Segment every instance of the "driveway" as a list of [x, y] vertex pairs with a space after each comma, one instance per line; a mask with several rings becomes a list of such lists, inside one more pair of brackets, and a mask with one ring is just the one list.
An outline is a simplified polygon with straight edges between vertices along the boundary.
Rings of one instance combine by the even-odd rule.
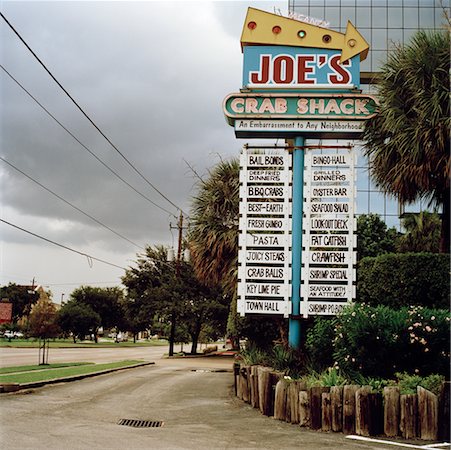
[[[341, 434], [315, 432], [262, 416], [260, 412], [233, 397], [233, 374], [222, 370], [232, 368], [232, 359], [224, 357], [214, 358], [157, 359], [155, 365], [132, 369], [70, 383], [64, 383], [34, 390], [4, 395], [0, 398], [1, 424], [1, 449], [43, 449], [47, 450], [98, 449], [256, 449], [349, 450], [360, 449], [365, 450], [398, 449], [402, 447], [351, 441]], [[162, 427], [136, 428], [117, 424], [122, 419], [137, 419], [164, 423]]]

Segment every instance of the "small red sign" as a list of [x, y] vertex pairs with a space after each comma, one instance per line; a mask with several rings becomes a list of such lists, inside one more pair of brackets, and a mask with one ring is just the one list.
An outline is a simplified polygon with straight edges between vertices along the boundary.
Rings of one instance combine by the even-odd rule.
[[12, 321], [12, 303], [8, 302], [0, 302], [0, 324], [4, 323], [8, 323]]

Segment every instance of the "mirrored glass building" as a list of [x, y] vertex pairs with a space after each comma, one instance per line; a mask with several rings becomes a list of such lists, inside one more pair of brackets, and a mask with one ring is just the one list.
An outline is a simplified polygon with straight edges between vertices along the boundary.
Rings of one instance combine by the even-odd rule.
[[[371, 81], [385, 62], [390, 51], [397, 45], [402, 45], [408, 43], [413, 34], [419, 29], [430, 30], [443, 29], [450, 16], [450, 0], [288, 0], [288, 13], [301, 14], [312, 18], [324, 20], [329, 24], [328, 28], [341, 32], [345, 32], [348, 20], [352, 22], [370, 45], [370, 50], [367, 58], [361, 64], [361, 87], [364, 92], [376, 94], [376, 90]], [[362, 147], [355, 142], [355, 147], [358, 153], [357, 172], [357, 214], [375, 213], [380, 215], [389, 227], [394, 226], [400, 229], [400, 215], [406, 212], [416, 212], [427, 209], [427, 205], [421, 202], [414, 204], [400, 206], [394, 198], [379, 191], [371, 181], [369, 174], [369, 165], [367, 159], [363, 156]], [[314, 145], [319, 141], [308, 141]]]

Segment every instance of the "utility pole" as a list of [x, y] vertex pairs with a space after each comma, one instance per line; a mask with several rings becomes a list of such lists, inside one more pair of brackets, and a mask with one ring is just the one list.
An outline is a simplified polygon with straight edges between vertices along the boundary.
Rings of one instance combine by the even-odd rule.
[[[181, 259], [182, 246], [183, 228], [183, 215], [181, 211], [180, 214], [177, 226], [178, 230], [178, 244], [176, 262], [176, 278], [178, 281], [180, 277]], [[174, 350], [175, 333], [176, 321], [176, 314], [175, 305], [173, 305], [171, 316], [171, 325], [169, 341], [169, 356], [173, 356]]]

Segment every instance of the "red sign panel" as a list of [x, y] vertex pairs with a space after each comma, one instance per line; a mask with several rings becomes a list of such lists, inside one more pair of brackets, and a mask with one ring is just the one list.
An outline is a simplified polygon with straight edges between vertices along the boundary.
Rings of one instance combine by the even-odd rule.
[[12, 321], [12, 303], [6, 302], [0, 302], [0, 324], [4, 323], [8, 323]]

